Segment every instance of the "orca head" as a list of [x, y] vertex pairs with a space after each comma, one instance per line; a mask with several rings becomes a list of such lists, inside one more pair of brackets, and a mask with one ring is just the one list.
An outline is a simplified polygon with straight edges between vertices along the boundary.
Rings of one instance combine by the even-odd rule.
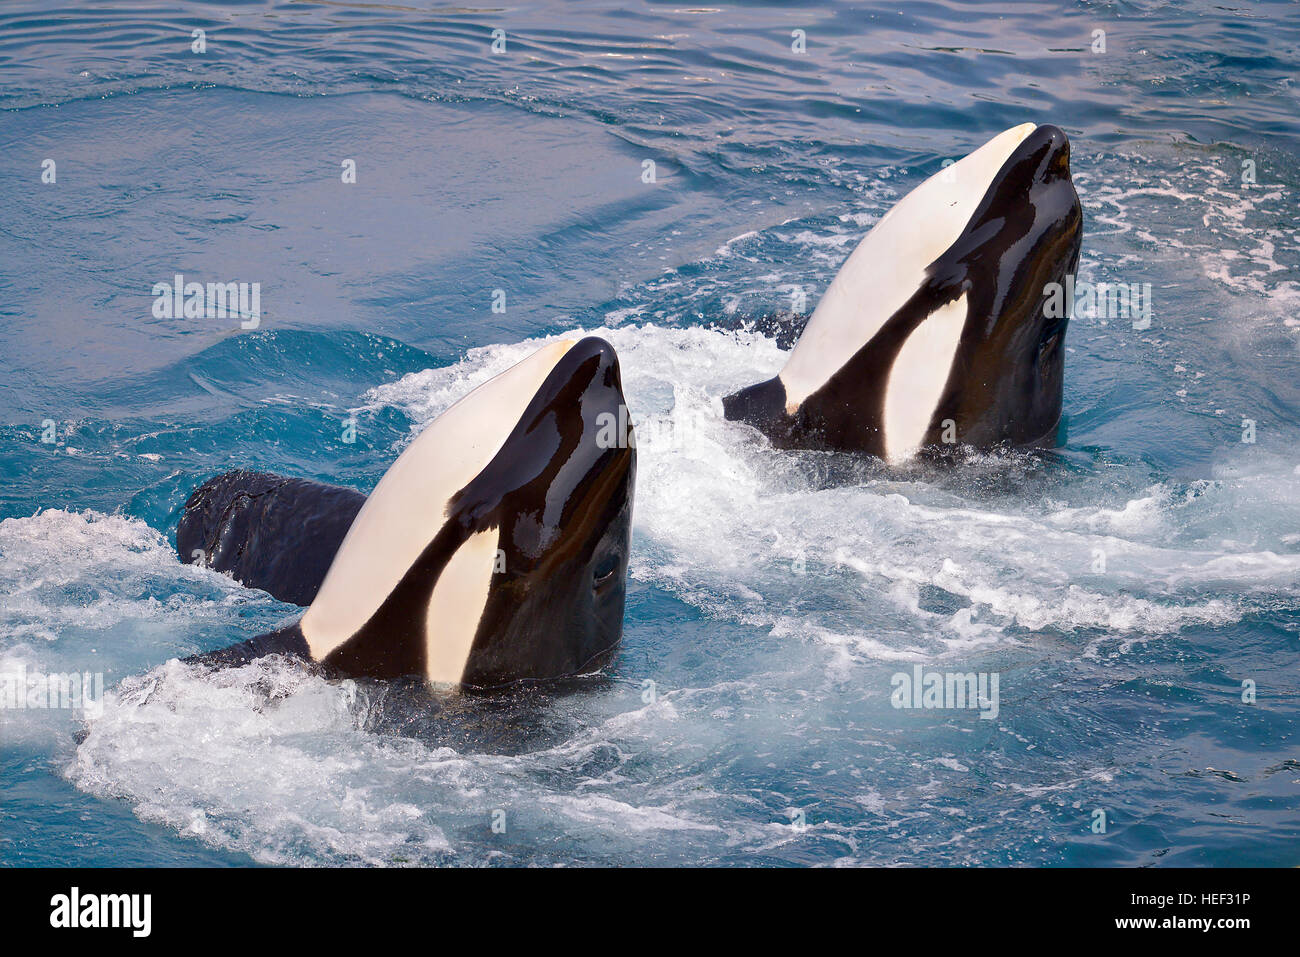
[[621, 639], [636, 457], [615, 351], [606, 341], [590, 337], [551, 343], [465, 396], [431, 423], [389, 469], [357, 515], [315, 599], [299, 625], [313, 657], [336, 674], [386, 678], [418, 673], [432, 682], [478, 688], [596, 672], [613, 658]]
[[1026, 123], [997, 135], [982, 147], [923, 182], [880, 219], [845, 262], [813, 314], [781, 374], [724, 399], [726, 417], [755, 424], [780, 447], [864, 451], [894, 462], [947, 445], [1034, 446], [1054, 443], [1061, 412], [1065, 316], [1046, 308], [1057, 283], [1063, 289], [1076, 269], [1081, 243], [1081, 208], [1070, 177], [1068, 138], [1059, 128]]

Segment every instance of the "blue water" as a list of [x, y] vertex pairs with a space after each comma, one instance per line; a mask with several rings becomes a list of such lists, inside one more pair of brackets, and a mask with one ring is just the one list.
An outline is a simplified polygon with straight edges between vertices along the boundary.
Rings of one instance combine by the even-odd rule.
[[[109, 690], [100, 712], [0, 710], [0, 854], [6, 864], [767, 864], [1298, 865], [1300, 831], [1300, 251], [1299, 7], [1294, 3], [830, 4], [802, 7], [547, 2], [481, 10], [330, 2], [54, 4], [23, 0], [0, 11], [0, 671], [102, 673]], [[549, 338], [579, 328], [613, 341], [643, 436], [624, 650], [608, 674], [576, 693], [457, 705], [424, 721], [387, 688], [330, 683], [274, 663], [203, 677], [168, 659], [242, 639], [289, 620], [294, 609], [175, 558], [170, 542], [181, 501], [207, 475], [246, 465], [370, 488], [410, 437], [458, 396]], [[784, 359], [773, 341], [724, 321], [789, 308], [797, 286], [812, 306], [862, 232], [913, 185], [1000, 130], [1029, 119], [1066, 128], [1086, 220], [1080, 279], [1153, 285], [1149, 329], [1122, 318], [1076, 317], [1067, 340], [1068, 445], [1055, 457], [977, 455], [957, 472], [889, 471], [774, 451], [721, 416], [720, 396], [776, 372]], [[262, 283], [262, 323], [153, 318], [151, 287], [174, 276]], [[999, 675], [999, 712], [894, 709], [890, 677], [915, 667]], [[207, 30], [207, 52], [190, 52], [194, 28]], [[791, 52], [793, 29], [806, 30], [807, 54]]]

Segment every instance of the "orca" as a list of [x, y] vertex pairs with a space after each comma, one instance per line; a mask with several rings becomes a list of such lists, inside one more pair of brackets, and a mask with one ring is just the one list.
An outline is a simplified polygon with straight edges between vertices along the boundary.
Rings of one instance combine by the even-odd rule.
[[[277, 596], [310, 596], [309, 608], [292, 626], [187, 661], [229, 667], [272, 653], [291, 654], [319, 663], [328, 676], [384, 679], [417, 676], [430, 683], [476, 689], [574, 677], [599, 671], [613, 659], [621, 642], [636, 466], [635, 438], [626, 410], [617, 355], [605, 340], [591, 337], [553, 342], [469, 393], [435, 419], [395, 461], [368, 497], [346, 489], [261, 473], [232, 472], [205, 483], [188, 501], [176, 537], [182, 557], [203, 560]], [[249, 549], [277, 554], [248, 558]]]
[[779, 375], [723, 398], [725, 418], [755, 426], [777, 448], [869, 453], [893, 464], [920, 456], [943, 457], [958, 446], [1043, 448], [1057, 445], [1063, 397], [1064, 338], [1068, 318], [1045, 308], [1054, 287], [1063, 288], [1076, 271], [1081, 247], [1082, 212], [1070, 175], [1068, 138], [1058, 127], [1028, 123], [1009, 129], [917, 186], [876, 223], [846, 260], [813, 313]]

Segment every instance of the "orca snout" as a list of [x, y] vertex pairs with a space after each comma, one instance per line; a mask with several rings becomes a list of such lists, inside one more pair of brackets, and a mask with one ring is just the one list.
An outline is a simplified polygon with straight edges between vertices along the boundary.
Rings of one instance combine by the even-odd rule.
[[596, 336], [567, 345], [492, 465], [453, 502], [454, 510], [495, 528], [501, 563], [485, 602], [474, 650], [458, 680], [464, 687], [487, 688], [523, 679], [546, 679], [584, 674], [600, 669], [616, 652], [621, 639], [636, 468], [636, 443], [623, 392], [618, 358], [611, 344]]
[[1035, 160], [1034, 179], [1036, 183], [1047, 183], [1059, 180], [1070, 180], [1070, 145], [1068, 137], [1064, 131], [1055, 125], [1045, 124], [1037, 127], [1022, 143], [1017, 152], [1024, 156], [1032, 156]]
[[[635, 445], [631, 432], [631, 422], [623, 391], [619, 361], [614, 347], [602, 337], [588, 336], [573, 345], [560, 360], [552, 374], [552, 379], [562, 383], [557, 393], [557, 403], [572, 402], [575, 406], [569, 411], [583, 422], [594, 439], [603, 448], [629, 448]], [[609, 430], [610, 425], [617, 427], [612, 435]]]
[[587, 336], [574, 345], [565, 357], [566, 361], [574, 365], [574, 376], [586, 376], [586, 385], [591, 398], [622, 399], [621, 371], [617, 354], [613, 346], [605, 339], [595, 336]]

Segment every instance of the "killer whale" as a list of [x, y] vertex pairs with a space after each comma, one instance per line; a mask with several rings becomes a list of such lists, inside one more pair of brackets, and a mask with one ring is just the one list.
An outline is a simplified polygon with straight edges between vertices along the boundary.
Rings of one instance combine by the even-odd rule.
[[[472, 689], [565, 678], [597, 671], [614, 658], [621, 640], [636, 464], [635, 439], [626, 413], [617, 356], [607, 341], [591, 337], [551, 343], [468, 394], [432, 422], [397, 459], [367, 498], [352, 490], [262, 473], [232, 472], [208, 481], [189, 498], [177, 530], [181, 558], [202, 560], [284, 600], [307, 596], [309, 603], [303, 616], [287, 628], [187, 660], [209, 666], [237, 665], [267, 654], [290, 654], [319, 663], [330, 676], [376, 678], [420, 676], [430, 682]], [[292, 528], [288, 542], [271, 539]]]
[[1057, 127], [1027, 123], [1004, 132], [906, 194], [866, 235], [838, 272], [777, 376], [723, 398], [725, 417], [754, 426], [778, 448], [865, 452], [894, 463], [963, 446], [1049, 447], [1056, 444], [1063, 398], [1064, 337], [1069, 316], [1050, 316], [1044, 308], [1053, 283], [1063, 286], [1076, 269], [1081, 246], [1082, 212], [1070, 175], [1068, 137]]

